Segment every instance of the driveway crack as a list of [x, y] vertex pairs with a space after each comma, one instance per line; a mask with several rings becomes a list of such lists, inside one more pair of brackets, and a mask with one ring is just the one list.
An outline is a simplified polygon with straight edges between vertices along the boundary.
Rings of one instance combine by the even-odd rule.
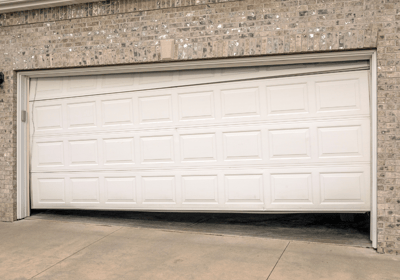
[[266, 280], [270, 280], [269, 279], [278, 263], [288, 247], [291, 242], [289, 241], [287, 245], [286, 246], [278, 259], [275, 264], [268, 276]]
[[31, 279], [33, 279], [43, 273], [55, 266], [67, 259], [75, 255], [85, 249], [95, 244], [116, 232], [123, 228], [122, 226], [114, 231], [106, 235], [91, 243], [77, 251], [68, 256], [52, 265], [30, 278]]

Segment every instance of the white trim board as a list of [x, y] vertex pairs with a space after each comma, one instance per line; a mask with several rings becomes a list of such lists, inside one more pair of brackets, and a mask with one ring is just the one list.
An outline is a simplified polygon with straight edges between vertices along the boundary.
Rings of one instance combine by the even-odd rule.
[[89, 67], [62, 69], [55, 69], [32, 71], [24, 71], [18, 72], [17, 77], [18, 80], [17, 97], [18, 118], [17, 127], [17, 218], [20, 219], [29, 216], [29, 187], [27, 183], [29, 179], [28, 138], [27, 124], [29, 120], [24, 124], [21, 120], [21, 110], [27, 111], [28, 96], [29, 90], [29, 80], [33, 78], [48, 77], [95, 75], [125, 73], [167, 71], [198, 69], [224, 68], [253, 66], [286, 65], [304, 63], [329, 62], [338, 62], [364, 60], [369, 60], [371, 68], [371, 107], [372, 128], [371, 131], [372, 135], [371, 142], [372, 161], [371, 165], [372, 183], [371, 236], [373, 247], [376, 248], [377, 244], [377, 177], [376, 179], [377, 165], [377, 85], [376, 51], [372, 50], [366, 50], [362, 51], [335, 52], [325, 53], [319, 53], [299, 55], [288, 55], [255, 57], [222, 59], [195, 61], [138, 64], [117, 66]]
[[[165, 71], [192, 70], [218, 68], [248, 67], [253, 66], [269, 66], [286, 65], [306, 63], [343, 62], [363, 60], [369, 60], [374, 52], [370, 49], [365, 51], [334, 52], [324, 53], [294, 55], [284, 55], [256, 57], [213, 59], [188, 61], [170, 62], [147, 63], [113, 66], [102, 66], [84, 67], [64, 69], [56, 69], [40, 70], [25, 72], [31, 78], [70, 76], [97, 75], [111, 74]], [[50, 70], [53, 75], [48, 75]]]
[[100, 0], [0, 0], [0, 13], [5, 13], [28, 10], [46, 8], [60, 6], [64, 6], [68, 5], [84, 3], [102, 1]]
[[378, 141], [377, 143], [377, 54], [375, 51], [370, 58], [370, 68], [371, 75], [370, 88], [371, 92], [370, 96], [371, 100], [370, 104], [371, 114], [371, 182], [372, 186], [371, 195], [371, 201], [370, 224], [370, 236], [372, 243], [372, 248], [377, 248], [378, 237], [377, 228], [377, 213], [378, 209], [377, 204], [377, 154]]

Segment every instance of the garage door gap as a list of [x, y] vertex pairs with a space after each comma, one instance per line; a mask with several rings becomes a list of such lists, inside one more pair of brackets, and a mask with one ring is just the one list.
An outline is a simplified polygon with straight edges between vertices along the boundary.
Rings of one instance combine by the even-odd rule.
[[209, 220], [211, 220], [211, 218], [203, 218], [193, 223], [188, 224], [188, 227], [192, 227], [198, 224], [203, 223]]
[[34, 219], [30, 218], [22, 219], [26, 221], [42, 220], [50, 222], [78, 223], [86, 225], [105, 226], [130, 228], [139, 229], [150, 229], [163, 231], [168, 232], [186, 233], [195, 234], [211, 235], [216, 236], [239, 237], [259, 238], [264, 239], [277, 240], [293, 242], [310, 243], [322, 244], [336, 246], [341, 246], [357, 248], [362, 249], [369, 249], [376, 250], [371, 246], [365, 246], [350, 244], [344, 244], [332, 243], [320, 241], [305, 240], [287, 239], [279, 238], [267, 236], [256, 236], [248, 235], [232, 234], [212, 232], [205, 232], [194, 230], [193, 229], [195, 225], [196, 225], [212, 219], [202, 219], [196, 222], [187, 225], [188, 230], [168, 228], [153, 227], [144, 225], [117, 224], [98, 223], [94, 223], [81, 221], [77, 221], [65, 220], [67, 221], [49, 219], [43, 218], [36, 218]]
[[121, 227], [102, 237], [86, 246], [68, 256], [52, 265], [42, 271], [30, 278], [31, 279], [33, 279], [43, 273], [55, 266], [67, 259], [73, 256], [87, 248], [99, 242], [109, 236], [113, 234], [123, 228], [124, 227]]

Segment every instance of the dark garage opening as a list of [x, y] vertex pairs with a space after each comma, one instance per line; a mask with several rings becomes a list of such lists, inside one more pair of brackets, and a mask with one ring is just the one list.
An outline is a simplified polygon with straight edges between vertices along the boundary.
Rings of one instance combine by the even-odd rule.
[[197, 232], [208, 234], [247, 236], [313, 242], [317, 242], [364, 247], [371, 247], [370, 234], [370, 220], [369, 213], [359, 214], [317, 213], [279, 214], [254, 214], [232, 213], [193, 213], [159, 212], [113, 211], [81, 210], [32, 210], [30, 219], [42, 219], [79, 222], [103, 225], [114, 225], [132, 227], [155, 228], [153, 229]]

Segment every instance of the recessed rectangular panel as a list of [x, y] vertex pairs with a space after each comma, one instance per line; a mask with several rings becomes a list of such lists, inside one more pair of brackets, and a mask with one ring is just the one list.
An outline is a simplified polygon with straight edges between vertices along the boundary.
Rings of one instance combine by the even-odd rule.
[[37, 143], [37, 145], [38, 153], [37, 151], [38, 166], [60, 166], [64, 165], [64, 147], [63, 142], [40, 142], [42, 143]]
[[262, 159], [261, 136], [261, 131], [244, 131], [242, 132], [229, 132], [223, 134], [224, 156], [225, 160], [247, 160]]
[[226, 75], [230, 75], [247, 74], [257, 72], [260, 70], [260, 67], [236, 67], [234, 68], [223, 68], [221, 69], [221, 73], [223, 76]]
[[58, 129], [62, 129], [63, 126], [62, 121], [62, 106], [60, 105], [51, 105], [47, 106], [35, 106], [34, 111], [35, 109], [35, 115], [33, 120], [32, 120], [37, 130]]
[[174, 136], [156, 136], [152, 137], [141, 137], [141, 146], [142, 162], [170, 162], [174, 161], [173, 137]]
[[142, 185], [143, 203], [175, 203], [175, 177], [142, 177]]
[[362, 139], [361, 126], [349, 126], [345, 127], [341, 126], [342, 127], [332, 127], [318, 128], [319, 144], [319, 153], [320, 157], [347, 157], [362, 156]]
[[271, 185], [272, 199], [272, 203], [312, 203], [312, 197], [311, 174], [271, 174]]
[[118, 125], [133, 124], [133, 103], [131, 98], [127, 99], [122, 99], [102, 101], [102, 109], [103, 125]]
[[283, 130], [269, 130], [270, 150], [271, 158], [300, 158], [298, 157], [306, 158], [310, 157], [309, 130], [307, 129], [289, 129]]
[[115, 164], [134, 163], [134, 138], [122, 138], [120, 139], [104, 139], [104, 164]]
[[85, 102], [83, 103], [67, 104], [68, 114], [68, 124], [70, 128], [81, 127], [92, 127], [96, 126], [96, 103], [94, 102]]
[[106, 75], [102, 76], [102, 80], [101, 87], [104, 88], [108, 88], [113, 87], [111, 88], [133, 86], [134, 82], [133, 74], [113, 74], [109, 75]]
[[213, 94], [213, 90], [208, 92], [188, 93], [183, 94], [179, 94], [179, 106], [180, 120], [203, 119], [207, 119], [214, 118], [214, 109]]
[[70, 160], [71, 164], [81, 165], [88, 164], [97, 164], [98, 162], [98, 156], [97, 141], [95, 140], [84, 140], [82, 141], [70, 141], [69, 144], [69, 150]]
[[121, 178], [105, 178], [106, 198], [106, 202], [115, 203], [119, 203], [128, 202], [132, 203], [136, 201], [135, 194], [135, 177], [123, 177]]
[[75, 76], [73, 77], [68, 77], [67, 80], [67, 90], [68, 92], [77, 91], [85, 91], [92, 90], [96, 89], [97, 85], [97, 76]]
[[71, 182], [72, 200], [71, 202], [99, 202], [99, 183], [98, 178], [71, 178]]
[[184, 203], [217, 203], [218, 186], [217, 181], [218, 183], [217, 176], [182, 176], [183, 200]]
[[179, 80], [185, 80], [202, 79], [212, 77], [215, 75], [215, 70], [211, 69], [203, 69], [199, 70], [189, 70], [179, 71], [179, 77], [178, 75]]
[[154, 84], [159, 83], [172, 81], [173, 79], [174, 72], [149, 72], [145, 73], [138, 74], [139, 76], [139, 83], [142, 84]]
[[226, 198], [227, 203], [250, 203], [256, 204], [263, 203], [263, 185], [262, 174], [258, 175], [231, 175], [225, 176], [225, 180]]
[[348, 110], [359, 110], [360, 108], [359, 80], [357, 79], [350, 80], [342, 80], [322, 82], [316, 82], [317, 108], [318, 111], [325, 111]]
[[38, 178], [38, 202], [41, 203], [61, 203], [65, 202], [65, 183], [64, 179], [52, 178], [47, 179], [43, 178], [44, 179], [40, 178], [39, 180]]
[[39, 94], [41, 93], [52, 94], [62, 93], [63, 83], [63, 78], [61, 77], [58, 77], [54, 78], [41, 78], [37, 80], [37, 86], [36, 93]]
[[363, 202], [364, 198], [363, 193], [366, 186], [364, 186], [365, 182], [363, 177], [363, 173], [358, 173], [356, 172], [352, 173], [320, 173], [321, 195], [321, 199], [322, 203], [342, 203]]
[[304, 113], [308, 112], [307, 86], [308, 84], [298, 84], [294, 85], [267, 86], [268, 105], [268, 114], [285, 114]]
[[172, 121], [172, 97], [169, 95], [160, 96], [144, 97], [139, 98], [140, 118], [140, 122], [159, 122]]
[[189, 135], [181, 135], [180, 140], [181, 138], [181, 151], [182, 161], [205, 161], [216, 160], [216, 143], [215, 134], [193, 134]]
[[256, 116], [260, 116], [259, 91], [258, 87], [254, 88], [245, 88], [233, 89], [221, 90], [222, 114], [223, 117], [235, 117]]

